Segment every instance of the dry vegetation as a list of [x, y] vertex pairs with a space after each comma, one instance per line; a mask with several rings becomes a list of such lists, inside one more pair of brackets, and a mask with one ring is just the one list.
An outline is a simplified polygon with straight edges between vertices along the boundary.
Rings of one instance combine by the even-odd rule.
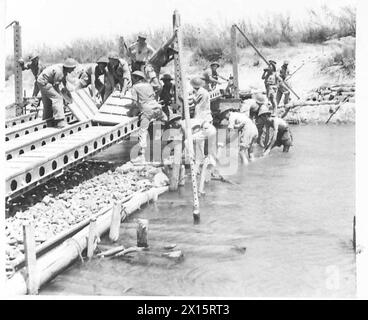
[[[317, 10], [310, 10], [306, 19], [298, 23], [292, 22], [292, 17], [284, 14], [276, 14], [264, 17], [257, 23], [246, 21], [236, 21], [237, 25], [242, 29], [257, 46], [273, 48], [282, 45], [295, 45], [299, 43], [323, 43], [332, 39], [337, 39], [350, 36], [355, 37], [356, 33], [356, 9], [350, 5], [342, 8], [336, 13], [326, 7], [322, 7]], [[219, 59], [224, 63], [231, 62], [230, 49], [230, 25], [220, 27], [213, 22], [199, 28], [192, 25], [183, 25], [184, 46], [192, 52], [191, 63], [203, 66], [209, 61]], [[95, 60], [109, 51], [118, 49], [118, 37], [109, 39], [80, 39], [73, 41], [69, 45], [62, 48], [49, 48], [45, 46], [39, 48], [38, 51], [44, 63], [54, 63], [62, 61], [67, 57], [73, 57], [81, 63], [90, 62]], [[338, 64], [349, 73], [353, 73], [355, 69], [355, 48], [349, 47], [344, 48], [338, 47], [335, 56], [321, 62], [324, 67]], [[171, 29], [159, 29], [146, 32], [152, 45], [158, 49], [171, 34]], [[13, 58], [8, 57], [6, 63], [6, 79], [12, 72]], [[239, 48], [248, 48], [248, 43], [239, 36], [238, 43]], [[126, 42], [130, 43], [136, 39], [136, 33], [126, 37]]]

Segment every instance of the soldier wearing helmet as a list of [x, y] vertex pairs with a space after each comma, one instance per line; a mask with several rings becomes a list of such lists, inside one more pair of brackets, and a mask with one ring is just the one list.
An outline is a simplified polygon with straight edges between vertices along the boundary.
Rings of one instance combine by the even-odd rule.
[[137, 106], [140, 112], [140, 126], [138, 134], [139, 144], [140, 149], [139, 152], [139, 157], [133, 161], [144, 161], [147, 144], [147, 139], [148, 129], [151, 121], [155, 120], [164, 121], [168, 120], [166, 114], [162, 112], [162, 107], [155, 99], [155, 92], [151, 84], [146, 81], [144, 73], [141, 71], [137, 70], [132, 73], [132, 77], [133, 85], [131, 89], [132, 98], [134, 99]]
[[255, 102], [250, 106], [249, 112], [249, 116], [254, 122], [257, 128], [258, 132], [258, 138], [257, 143], [261, 145], [261, 141], [263, 132], [264, 124], [260, 121], [259, 117], [259, 113], [264, 111], [265, 110], [269, 111], [269, 107], [265, 97], [263, 94], [257, 93], [254, 97]]
[[152, 56], [154, 52], [155, 51], [151, 45], [146, 42], [147, 37], [145, 34], [141, 33], [138, 36], [137, 41], [131, 45], [128, 49], [129, 50], [129, 54], [132, 60], [132, 72], [139, 70], [144, 72], [144, 67]]
[[211, 91], [215, 89], [217, 85], [222, 83], [219, 79], [219, 78], [227, 81], [227, 79], [218, 74], [217, 70], [220, 66], [219, 62], [215, 61], [210, 63], [210, 68], [204, 71], [202, 78], [205, 82], [204, 88], [209, 91]]
[[[239, 142], [239, 153], [244, 164], [254, 160], [253, 147], [257, 140], [258, 136], [258, 131], [256, 126], [253, 121], [249, 118], [246, 113], [237, 112], [230, 107], [223, 111], [224, 118], [228, 120], [228, 130], [234, 130], [232, 129], [238, 130]], [[234, 136], [237, 137], [237, 135]]]
[[210, 96], [208, 91], [204, 88], [205, 82], [199, 77], [191, 79], [190, 83], [194, 90], [193, 95], [191, 101], [194, 106], [194, 118], [190, 120], [197, 122], [200, 126], [200, 130], [192, 135], [196, 145], [196, 163], [197, 169], [202, 164], [206, 155], [204, 147], [206, 138], [208, 141], [208, 146], [207, 155], [209, 158], [211, 166], [216, 166], [216, 130], [212, 123], [213, 121], [210, 106]]
[[40, 74], [45, 68], [45, 66], [39, 62], [39, 55], [35, 53], [34, 53], [29, 56], [29, 60], [26, 64], [22, 58], [18, 61], [20, 65], [22, 70], [31, 70], [32, 73], [35, 79], [34, 83], [33, 94], [32, 92], [32, 97], [36, 98], [40, 90], [39, 89], [37, 83], [37, 78]]
[[120, 58], [117, 52], [110, 52], [108, 55], [108, 59], [107, 70], [105, 78], [105, 91], [103, 103], [107, 99], [114, 90], [117, 85], [120, 92], [120, 97], [124, 97], [131, 84], [131, 77], [129, 68], [128, 64], [124, 59]]
[[276, 62], [272, 60], [269, 60], [269, 63], [268, 68], [265, 68], [262, 77], [263, 81], [264, 80], [266, 91], [267, 97], [269, 100], [272, 106], [274, 112], [277, 113], [277, 109], [276, 96], [279, 83], [282, 81], [276, 71]]
[[[37, 80], [37, 84], [41, 92], [43, 105], [43, 119], [48, 121], [48, 126], [54, 126], [58, 128], [63, 128], [66, 124], [65, 120], [64, 107], [63, 90], [68, 92], [67, 84], [67, 80], [66, 78], [68, 74], [74, 71], [77, 66], [77, 61], [71, 58], [68, 58], [61, 64], [52, 65], [44, 69], [38, 77]], [[60, 87], [61, 83], [63, 86], [62, 90]]]
[[[278, 106], [282, 98], [283, 95], [284, 97], [284, 105], [286, 105], [289, 103], [290, 97], [290, 92], [286, 86], [284, 85], [282, 81], [281, 80], [278, 86], [276, 97], [276, 102]], [[288, 77], [290, 73], [288, 69], [289, 60], [285, 60], [279, 72], [279, 75], [282, 80], [285, 81], [287, 77]]]
[[[268, 154], [273, 147], [283, 146], [283, 152], [288, 152], [291, 145], [292, 147], [293, 140], [291, 132], [288, 125], [286, 121], [280, 118], [273, 116], [271, 116], [271, 112], [268, 110], [261, 110], [259, 113], [259, 117], [261, 122], [265, 126], [266, 132], [265, 146], [264, 151], [264, 155]], [[269, 139], [270, 133], [270, 128], [272, 128], [273, 132], [271, 140]]]

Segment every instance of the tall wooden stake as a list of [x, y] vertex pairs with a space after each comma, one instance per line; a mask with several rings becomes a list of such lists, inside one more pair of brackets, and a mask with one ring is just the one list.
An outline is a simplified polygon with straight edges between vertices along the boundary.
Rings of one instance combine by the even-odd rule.
[[25, 258], [27, 277], [27, 294], [34, 295], [38, 294], [39, 284], [39, 277], [37, 269], [36, 254], [36, 244], [34, 234], [34, 230], [33, 226], [29, 223], [25, 223], [23, 226], [23, 234], [24, 246]]
[[177, 35], [175, 43], [177, 47], [178, 54], [175, 55], [175, 78], [177, 82], [176, 85], [176, 91], [181, 93], [177, 94], [177, 102], [181, 101], [179, 96], [181, 96], [183, 104], [185, 121], [186, 129], [186, 135], [191, 173], [192, 182], [193, 198], [193, 217], [195, 222], [198, 222], [200, 218], [199, 202], [198, 195], [197, 180], [195, 167], [194, 160], [194, 152], [192, 134], [190, 120], [190, 116], [188, 100], [186, 87], [184, 66], [183, 65], [183, 56], [182, 37], [182, 33], [180, 25], [180, 17], [178, 11], [176, 10], [173, 18], [175, 31]]
[[13, 24], [14, 38], [14, 65], [15, 87], [15, 94], [16, 112], [16, 116], [22, 115], [23, 111], [23, 96], [22, 75], [22, 70], [20, 65], [18, 61], [22, 58], [22, 52], [21, 31], [21, 27], [17, 21]]
[[140, 247], [148, 247], [148, 227], [149, 221], [146, 219], [138, 219], [137, 224], [137, 246]]
[[110, 241], [115, 242], [119, 239], [120, 228], [121, 222], [121, 203], [114, 203], [113, 208], [111, 219], [111, 223], [110, 227], [109, 236]]
[[91, 217], [89, 228], [89, 233], [87, 241], [87, 258], [90, 259], [92, 258], [94, 253], [95, 247], [95, 241], [97, 233], [96, 232], [96, 219], [94, 216], [92, 219]]
[[234, 80], [233, 78], [235, 90], [234, 91], [234, 98], [239, 99], [239, 82], [238, 65], [237, 46], [237, 36], [236, 27], [234, 24], [231, 28], [231, 50], [232, 60], [233, 74]]

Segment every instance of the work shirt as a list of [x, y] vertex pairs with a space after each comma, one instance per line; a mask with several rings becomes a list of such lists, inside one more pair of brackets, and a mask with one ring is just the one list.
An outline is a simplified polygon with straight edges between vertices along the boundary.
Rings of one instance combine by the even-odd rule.
[[218, 80], [219, 77], [217, 72], [216, 70], [208, 69], [206, 70], [205, 70], [202, 76], [202, 80], [206, 81], [205, 82], [205, 89], [210, 90], [211, 90], [213, 86], [216, 86], [217, 82], [211, 79], [211, 77], [216, 80]]
[[98, 79], [100, 76], [105, 74], [105, 70], [101, 71], [97, 63], [91, 63], [83, 66], [82, 70], [80, 71], [79, 78], [83, 85], [85, 87], [91, 84], [92, 78], [93, 75], [95, 79], [95, 82], [100, 82], [100, 80]]
[[205, 121], [211, 122], [213, 120], [210, 107], [210, 97], [209, 93], [205, 88], [201, 87], [202, 88], [199, 88], [197, 92], [195, 92], [193, 97], [193, 101], [195, 105], [195, 109], [194, 118], [199, 120], [203, 123]]
[[167, 106], [170, 105], [172, 102], [172, 100], [175, 96], [175, 85], [171, 83], [168, 85], [164, 85], [159, 95], [159, 99], [165, 103], [163, 104]]
[[129, 84], [131, 81], [131, 77], [129, 67], [127, 62], [123, 59], [119, 59], [119, 63], [118, 65], [114, 67], [109, 63], [107, 67], [107, 71], [106, 75], [110, 82], [112, 82], [114, 86], [118, 83], [122, 86], [123, 86], [124, 82], [124, 80], [128, 82]]
[[137, 42], [134, 42], [129, 48], [130, 52], [132, 56], [135, 61], [143, 62], [147, 62], [154, 52], [155, 51], [153, 48], [153, 47], [146, 43], [142, 46]]
[[135, 100], [140, 104], [144, 104], [150, 101], [155, 101], [155, 93], [153, 88], [151, 84], [148, 83], [143, 81], [139, 81], [133, 85], [131, 89], [132, 97]]
[[35, 64], [31, 61], [22, 66], [22, 70], [31, 70], [32, 74], [34, 75], [35, 79], [34, 87], [32, 96], [35, 97], [36, 97], [39, 92], [39, 89], [37, 83], [37, 78], [46, 67], [45, 65], [39, 63]]
[[282, 80], [285, 80], [288, 75], [289, 75], [289, 71], [287, 66], [282, 66], [279, 72], [279, 75]]
[[62, 82], [65, 86], [66, 84], [66, 76], [64, 73], [62, 64], [56, 64], [45, 68], [40, 74], [37, 79], [37, 84], [41, 87], [47, 90], [53, 88], [53, 87], [58, 89], [58, 87]]
[[279, 80], [278, 82], [279, 79], [276, 73], [277, 72], [269, 72], [266, 77], [265, 80], [265, 84], [270, 86], [274, 86], [278, 84]]
[[37, 81], [37, 78], [40, 74], [45, 68], [45, 65], [39, 63], [37, 64], [32, 63], [32, 61], [31, 61], [27, 63], [22, 67], [22, 70], [31, 70], [31, 71]]
[[289, 126], [287, 122], [281, 118], [275, 117], [271, 117], [269, 120], [268, 127], [271, 127], [278, 130], [278, 132], [282, 132], [288, 130]]

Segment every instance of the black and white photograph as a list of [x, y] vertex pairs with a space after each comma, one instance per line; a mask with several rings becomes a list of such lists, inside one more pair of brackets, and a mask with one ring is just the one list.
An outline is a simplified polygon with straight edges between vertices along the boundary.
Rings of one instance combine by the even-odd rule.
[[[368, 39], [364, 33], [364, 2], [356, 0], [318, 0], [302, 1], [280, 0], [140, 0], [90, 0], [1, 0], [1, 120], [5, 122], [3, 146], [3, 213], [0, 220], [0, 274], [3, 282], [1, 293], [5, 299], [111, 298], [116, 299], [287, 299], [352, 300], [368, 298], [366, 194], [360, 184], [368, 172], [363, 158], [366, 145], [365, 113]], [[198, 314], [226, 314], [230, 311], [224, 306], [198, 310]], [[152, 315], [156, 310], [145, 307], [136, 311], [138, 315]], [[164, 317], [174, 310], [162, 308]]]

